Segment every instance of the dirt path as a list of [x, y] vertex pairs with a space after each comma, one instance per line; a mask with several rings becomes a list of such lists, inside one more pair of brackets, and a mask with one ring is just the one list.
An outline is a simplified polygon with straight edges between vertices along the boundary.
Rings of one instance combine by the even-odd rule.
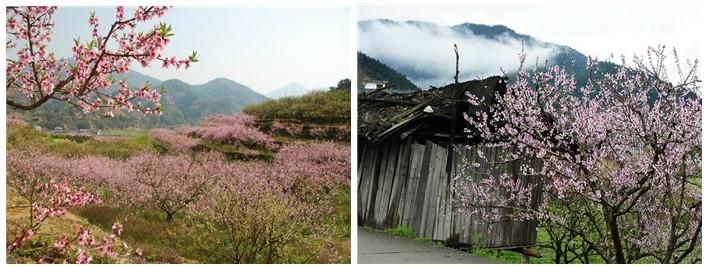
[[429, 241], [424, 241], [407, 238], [375, 230], [368, 228], [358, 227], [358, 263], [407, 264], [480, 264], [495, 263], [493, 261], [451, 248], [437, 245]]

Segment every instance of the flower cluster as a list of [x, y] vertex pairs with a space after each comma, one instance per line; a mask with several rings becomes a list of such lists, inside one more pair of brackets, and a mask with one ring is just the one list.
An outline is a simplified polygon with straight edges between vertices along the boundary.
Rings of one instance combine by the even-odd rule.
[[[72, 262], [78, 264], [90, 264], [93, 260], [92, 251], [95, 251], [100, 256], [107, 256], [115, 259], [120, 254], [127, 253], [128, 247], [125, 242], [119, 242], [117, 238], [122, 232], [123, 225], [117, 222], [113, 226], [113, 233], [107, 237], [103, 237], [100, 242], [96, 240], [90, 229], [80, 229], [73, 238], [69, 238], [67, 235], [63, 235], [55, 241], [54, 247], [62, 254], [68, 257], [72, 254], [76, 254], [71, 262], [71, 258], [64, 260], [63, 263]], [[120, 228], [120, 230], [115, 229]]]
[[14, 177], [7, 182], [14, 187], [21, 193], [25, 195], [31, 195], [39, 179], [46, 177], [59, 176], [66, 177], [71, 184], [80, 184], [87, 189], [96, 191], [100, 189], [106, 189], [117, 186], [124, 178], [118, 178], [116, 177], [127, 176], [126, 168], [123, 162], [114, 160], [101, 156], [86, 156], [74, 158], [64, 158], [44, 151], [32, 150], [8, 150], [7, 169], [8, 173]]
[[37, 223], [40, 223], [50, 217], [54, 217], [63, 216], [66, 212], [66, 206], [79, 207], [84, 206], [88, 204], [101, 202], [100, 197], [88, 192], [82, 187], [75, 191], [71, 191], [67, 180], [65, 177], [61, 183], [51, 178], [48, 182], [39, 184], [35, 189], [35, 192], [37, 192], [42, 200], [33, 202], [31, 207], [32, 215]]

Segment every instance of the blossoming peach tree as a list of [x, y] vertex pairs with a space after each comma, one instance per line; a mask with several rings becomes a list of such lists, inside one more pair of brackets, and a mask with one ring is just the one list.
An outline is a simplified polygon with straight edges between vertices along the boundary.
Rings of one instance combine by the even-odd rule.
[[[105, 34], [99, 32], [100, 19], [93, 12], [89, 18], [88, 23], [91, 28], [91, 37], [84, 42], [75, 38], [71, 60], [62, 58], [58, 59], [54, 53], [48, 51], [47, 47], [52, 38], [54, 23], [53, 16], [58, 8], [45, 6], [7, 7], [7, 49], [16, 51], [15, 58], [7, 57], [6, 88], [8, 95], [7, 105], [15, 109], [32, 110], [52, 99], [60, 100], [80, 108], [86, 113], [101, 111], [107, 116], [113, 116], [113, 111], [120, 109], [130, 111], [136, 109], [148, 114], [161, 114], [160, 91], [151, 88], [149, 84], [137, 89], [129, 88], [125, 82], [114, 78], [114, 74], [126, 73], [134, 62], [146, 67], [153, 61], [162, 62], [162, 67], [188, 68], [191, 63], [197, 62], [196, 52], [183, 59], [165, 55], [164, 51], [173, 34], [171, 26], [161, 23], [146, 32], [137, 31], [138, 24], [164, 15], [168, 7], [137, 7], [131, 16], [126, 16], [124, 7], [117, 7], [115, 19]], [[117, 86], [117, 90], [111, 89], [112, 85]]]
[[[485, 173], [481, 181], [471, 182], [464, 176], [458, 176], [452, 185], [460, 212], [483, 217], [489, 222], [508, 220], [531, 220], [565, 235], [567, 243], [582, 243], [568, 252], [587, 250], [587, 254], [575, 254], [583, 262], [588, 262], [589, 256], [597, 256], [609, 263], [631, 263], [639, 261], [658, 261], [662, 263], [696, 262], [701, 260], [701, 117], [700, 80], [697, 75], [698, 61], [681, 62], [676, 52], [672, 53], [677, 72], [674, 82], [668, 82], [667, 52], [661, 47], [648, 49], [647, 58], [635, 56], [630, 65], [621, 56], [621, 65], [613, 67], [595, 60], [588, 61], [589, 80], [585, 86], [577, 86], [574, 75], [557, 66], [538, 68], [528, 71], [520, 68], [515, 81], [509, 85], [505, 94], [496, 94], [490, 105], [482, 106], [484, 99], [470, 94], [470, 103], [481, 107], [476, 113], [463, 115], [470, 124], [471, 134], [482, 137], [488, 146], [504, 147], [512, 152], [501, 160], [511, 161], [533, 158], [542, 162], [542, 168], [534, 169], [523, 162], [520, 174], [538, 176], [542, 192], [538, 205], [532, 198], [536, 184], [526, 184], [510, 175]], [[475, 169], [485, 169], [486, 165], [478, 165]]]

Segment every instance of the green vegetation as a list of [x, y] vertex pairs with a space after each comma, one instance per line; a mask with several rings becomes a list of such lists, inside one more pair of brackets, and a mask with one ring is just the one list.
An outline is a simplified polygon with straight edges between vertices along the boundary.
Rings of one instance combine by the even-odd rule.
[[[476, 256], [483, 257], [490, 259], [497, 262], [513, 264], [517, 263], [521, 263], [522, 258], [519, 253], [506, 250], [498, 249], [493, 250], [491, 249], [472, 248], [468, 251]], [[549, 263], [554, 264], [552, 257], [550, 262], [539, 262], [530, 260], [531, 263]]]
[[252, 115], [256, 116], [258, 120], [264, 121], [283, 120], [296, 120], [301, 123], [330, 124], [350, 124], [350, 93], [349, 89], [332, 89], [327, 91], [321, 91], [311, 92], [305, 95], [296, 97], [284, 97], [279, 99], [267, 101], [263, 103], [244, 107], [243, 112]]
[[433, 240], [432, 238], [424, 237], [417, 237], [413, 229], [408, 225], [404, 225], [406, 226], [401, 226], [390, 228], [383, 229], [385, 232], [396, 235], [408, 238], [415, 239], [416, 241], [427, 242], [431, 243], [434, 247], [444, 247], [445, 243], [442, 241]]
[[[45, 150], [58, 155], [69, 157], [84, 155], [98, 155], [105, 156], [115, 159], [124, 159], [142, 152], [149, 152], [164, 153], [170, 149], [164, 144], [150, 137], [146, 130], [114, 130], [97, 137], [88, 136], [54, 135], [35, 130], [28, 126], [10, 126], [7, 131], [8, 143], [8, 149], [36, 149]], [[223, 144], [215, 142], [208, 142], [203, 144], [205, 148], [223, 153], [232, 159], [247, 159], [272, 160], [274, 155], [273, 151], [250, 149], [246, 147]], [[101, 141], [104, 137], [107, 141]], [[288, 142], [294, 142], [290, 138]]]
[[388, 228], [384, 230], [385, 232], [405, 237], [409, 238], [413, 238], [415, 237], [415, 233], [411, 227], [407, 225], [403, 226], [401, 226], [392, 228]]

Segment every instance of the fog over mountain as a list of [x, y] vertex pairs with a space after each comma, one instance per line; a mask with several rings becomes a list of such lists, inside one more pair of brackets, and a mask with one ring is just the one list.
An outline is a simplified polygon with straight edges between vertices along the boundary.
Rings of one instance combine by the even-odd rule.
[[530, 36], [517, 33], [513, 30], [501, 25], [492, 26], [468, 23], [451, 26], [445, 26], [427, 22], [415, 21], [396, 21], [380, 19], [359, 21], [359, 50], [391, 67], [406, 76], [419, 87], [440, 86], [453, 82], [453, 77], [455, 70], [455, 56], [453, 50], [453, 43], [458, 45], [460, 57], [460, 81], [500, 74], [502, 69], [509, 73], [519, 69], [519, 54], [523, 47], [527, 54], [527, 60], [525, 67], [532, 67], [537, 61], [542, 65], [547, 59], [552, 63], [570, 65], [574, 63], [574, 68], [582, 68], [585, 63], [585, 56], [568, 47], [540, 41]]

